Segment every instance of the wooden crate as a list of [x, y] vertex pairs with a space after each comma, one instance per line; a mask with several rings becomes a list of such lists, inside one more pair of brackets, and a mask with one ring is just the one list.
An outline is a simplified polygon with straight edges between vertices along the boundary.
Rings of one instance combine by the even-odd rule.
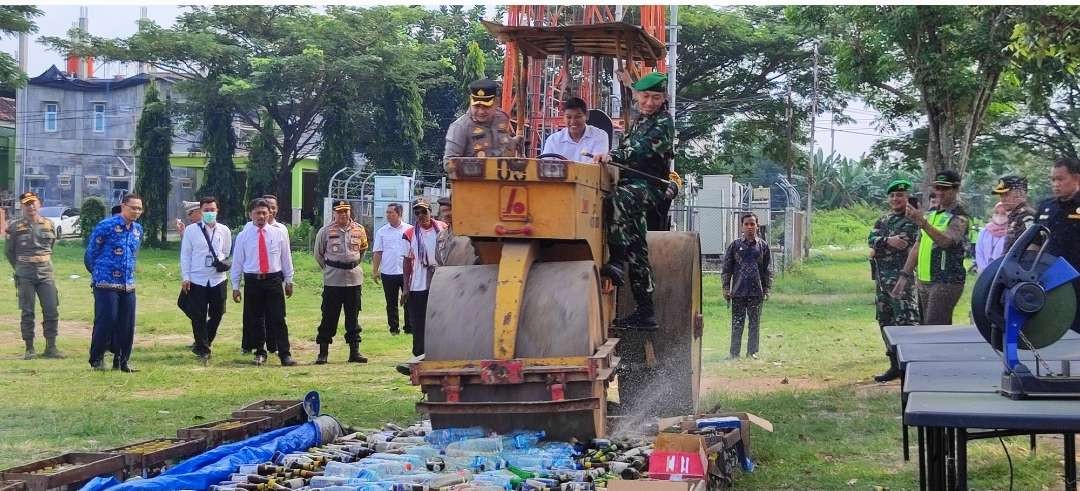
[[303, 409], [303, 400], [262, 400], [248, 405], [232, 413], [232, 418], [244, 418], [267, 417], [271, 418], [271, 428], [278, 428], [294, 424], [298, 424], [306, 421], [306, 414]]
[[224, 443], [241, 440], [262, 432], [270, 428], [270, 418], [264, 417], [256, 418], [231, 418], [180, 429], [176, 432], [178, 438], [187, 440], [204, 439], [208, 448], [214, 447]]
[[[207, 442], [204, 438], [192, 439], [168, 438], [154, 438], [103, 451], [124, 455], [126, 467], [129, 475], [139, 475], [147, 478], [148, 472], [168, 462], [186, 458], [204, 451], [207, 447]], [[167, 445], [155, 450], [148, 449], [144, 447], [157, 442], [169, 443]]]
[[[4, 480], [15, 481], [24, 481], [26, 491], [44, 491], [57, 488], [66, 489], [70, 486], [82, 483], [96, 477], [106, 475], [121, 475], [125, 465], [125, 460], [123, 455], [105, 453], [91, 453], [73, 452], [13, 467], [2, 471], [0, 475]], [[43, 468], [63, 466], [60, 470], [49, 473], [42, 473]]]

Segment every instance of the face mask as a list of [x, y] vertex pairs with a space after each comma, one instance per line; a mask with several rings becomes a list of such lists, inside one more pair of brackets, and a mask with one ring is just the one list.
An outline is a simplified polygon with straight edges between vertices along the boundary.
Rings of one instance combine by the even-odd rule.
[[1001, 214], [993, 214], [992, 217], [992, 222], [998, 225], [1005, 225], [1008, 221], [1008, 216]]
[[216, 212], [204, 211], [202, 214], [202, 222], [205, 224], [212, 224], [216, 222]]

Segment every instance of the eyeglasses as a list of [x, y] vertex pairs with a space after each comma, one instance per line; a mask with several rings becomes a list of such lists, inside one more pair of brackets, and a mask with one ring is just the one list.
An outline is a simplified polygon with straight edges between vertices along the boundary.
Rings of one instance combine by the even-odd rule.
[[429, 211], [425, 209], [415, 209], [414, 208], [413, 213], [419, 216], [425, 215], [429, 215]]
[[139, 211], [139, 212], [143, 211], [143, 208], [140, 206], [134, 206], [125, 204], [124, 206], [133, 210], [134, 211]]

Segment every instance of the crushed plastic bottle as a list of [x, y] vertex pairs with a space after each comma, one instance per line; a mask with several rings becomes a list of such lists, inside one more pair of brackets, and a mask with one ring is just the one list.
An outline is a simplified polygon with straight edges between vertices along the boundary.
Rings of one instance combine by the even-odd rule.
[[424, 437], [428, 443], [438, 448], [445, 448], [449, 443], [467, 439], [482, 438], [486, 436], [486, 431], [480, 427], [468, 427], [466, 428], [451, 428], [432, 430]]
[[455, 457], [469, 456], [481, 454], [497, 454], [503, 450], [502, 439], [496, 437], [490, 438], [487, 437], [483, 438], [474, 438], [452, 442], [446, 446], [445, 452], [446, 456]]

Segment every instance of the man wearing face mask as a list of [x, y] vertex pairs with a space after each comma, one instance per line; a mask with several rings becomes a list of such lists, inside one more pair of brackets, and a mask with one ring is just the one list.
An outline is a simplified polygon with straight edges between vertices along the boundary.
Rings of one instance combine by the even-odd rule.
[[227, 293], [226, 276], [228, 269], [226, 259], [231, 249], [231, 231], [227, 226], [216, 222], [218, 208], [216, 198], [209, 196], [199, 200], [201, 216], [200, 222], [186, 227], [181, 242], [180, 265], [183, 291], [188, 294], [187, 313], [191, 320], [194, 343], [191, 350], [204, 364], [209, 361], [212, 345], [225, 310]]
[[990, 220], [980, 231], [975, 246], [975, 269], [980, 274], [992, 262], [1003, 255], [1006, 250], [1007, 235], [1009, 230], [1009, 218], [1007, 208], [1002, 201], [995, 205], [993, 214]]
[[1002, 254], [1009, 249], [1017, 239], [1035, 220], [1035, 210], [1028, 204], [1028, 182], [1025, 177], [1014, 175], [1009, 175], [1001, 177], [992, 193], [998, 195], [1006, 213], [1006, 231]]

